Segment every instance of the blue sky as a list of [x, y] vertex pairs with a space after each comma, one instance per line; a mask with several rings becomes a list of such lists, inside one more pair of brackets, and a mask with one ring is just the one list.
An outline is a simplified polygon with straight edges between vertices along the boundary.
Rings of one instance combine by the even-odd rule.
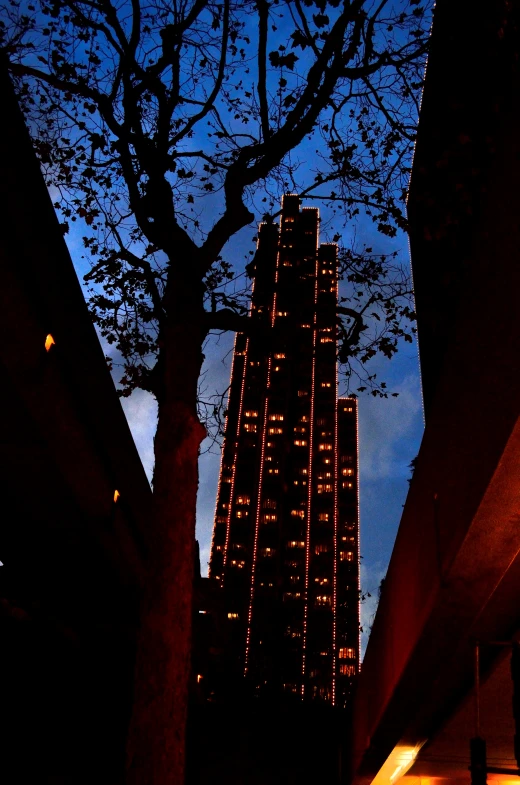
[[[365, 630], [364, 641], [374, 612], [378, 586], [386, 570], [408, 488], [409, 463], [418, 453], [423, 427], [417, 348], [415, 344], [403, 344], [397, 356], [390, 361], [380, 357], [372, 361], [369, 371], [387, 382], [389, 390], [400, 393], [398, 398], [379, 399], [361, 394], [359, 408], [360, 454], [362, 589], [373, 594], [362, 606], [362, 623]], [[204, 575], [207, 570], [220, 457], [215, 447], [208, 452], [204, 444], [200, 460], [200, 479], [197, 515], [197, 531], [201, 552], [201, 566]], [[153, 476], [153, 439], [156, 423], [156, 406], [152, 396], [142, 391], [137, 391], [129, 398], [121, 401], [148, 476]], [[208, 394], [226, 389], [229, 381], [233, 335], [227, 334], [216, 340], [210, 339], [205, 351], [204, 382]], [[355, 229], [348, 227], [342, 233], [343, 242], [348, 247], [355, 236], [359, 248], [363, 244], [372, 246], [375, 252], [399, 251], [401, 263], [408, 265], [408, 239], [402, 234], [392, 241], [377, 234], [371, 221], [363, 219]], [[240, 272], [254, 247], [253, 240], [257, 227], [253, 225], [245, 228], [224, 249], [223, 256]], [[302, 181], [313, 180], [316, 159], [321, 143], [319, 134], [313, 134], [291, 156], [293, 165], [299, 164], [299, 176]], [[83, 256], [84, 250], [81, 238], [85, 228], [73, 223], [66, 240], [81, 283], [90, 266]], [[201, 227], [207, 230], [221, 209], [221, 194], [216, 193], [205, 197], [200, 216]], [[337, 230], [341, 233], [340, 222], [328, 224], [330, 216], [319, 201], [313, 200], [306, 204], [320, 208], [323, 221], [322, 241], [330, 241]], [[112, 354], [107, 345], [105, 353]], [[200, 144], [196, 137], [192, 144]]]
[[[361, 578], [362, 590], [373, 595], [362, 604], [362, 646], [364, 650], [376, 607], [378, 586], [386, 571], [408, 489], [409, 463], [418, 453], [423, 430], [423, 415], [419, 373], [417, 345], [404, 342], [397, 355], [390, 361], [382, 357], [372, 360], [371, 370], [387, 381], [389, 389], [399, 393], [398, 398], [378, 399], [366, 394], [360, 396], [359, 409]], [[200, 475], [197, 511], [197, 537], [200, 544], [202, 573], [207, 574], [220, 457], [219, 446], [203, 444], [200, 462]], [[130, 398], [122, 399], [122, 404], [148, 477], [153, 475], [153, 438], [156, 422], [156, 405], [152, 396], [143, 391], [136, 391]], [[210, 338], [205, 350], [204, 383], [208, 392], [225, 390], [229, 382], [233, 334], [226, 334], [217, 338]], [[255, 227], [243, 231], [228, 250], [227, 257], [236, 260], [238, 267], [251, 245]], [[80, 281], [87, 268], [82, 256], [83, 250], [80, 234], [73, 229], [66, 238]], [[408, 243], [402, 234], [392, 245], [400, 251], [401, 262], [408, 264]], [[379, 243], [377, 236], [372, 236], [372, 228], [368, 226], [363, 242]]]

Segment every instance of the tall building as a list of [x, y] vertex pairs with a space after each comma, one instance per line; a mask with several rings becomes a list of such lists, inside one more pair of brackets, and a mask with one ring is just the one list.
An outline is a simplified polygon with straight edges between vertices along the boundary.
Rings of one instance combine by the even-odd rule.
[[316, 699], [342, 706], [359, 665], [358, 513], [357, 403], [352, 397], [337, 398], [337, 250], [335, 244], [319, 244], [319, 214], [315, 208], [301, 208], [298, 195], [284, 196], [280, 224], [261, 224], [254, 265], [254, 285], [250, 316], [252, 329], [236, 336], [225, 438], [219, 482], [209, 576], [221, 582], [230, 630], [229, 643], [234, 668], [245, 675], [255, 694], [264, 695], [285, 691], [307, 699]]

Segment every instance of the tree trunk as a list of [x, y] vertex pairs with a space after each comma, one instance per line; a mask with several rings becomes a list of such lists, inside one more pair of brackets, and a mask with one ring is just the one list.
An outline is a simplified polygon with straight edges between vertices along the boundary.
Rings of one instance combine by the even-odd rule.
[[195, 303], [193, 287], [182, 287], [186, 296], [181, 297], [181, 287], [176, 287], [177, 295], [170, 311], [173, 315], [163, 332], [162, 339], [158, 423], [154, 446], [155, 458], [153, 498], [154, 506], [150, 529], [150, 550], [147, 568], [147, 581], [142, 606], [136, 666], [134, 700], [127, 747], [127, 785], [183, 785], [185, 770], [185, 738], [190, 670], [196, 496], [198, 481], [197, 467], [199, 447], [205, 432], [197, 417], [196, 403], [198, 379], [202, 362], [203, 316], [201, 295]]

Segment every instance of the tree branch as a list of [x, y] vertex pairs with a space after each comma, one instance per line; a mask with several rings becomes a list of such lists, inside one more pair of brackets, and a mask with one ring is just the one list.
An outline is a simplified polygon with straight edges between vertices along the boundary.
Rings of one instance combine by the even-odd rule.
[[262, 136], [266, 142], [270, 135], [269, 118], [267, 96], [266, 52], [267, 48], [267, 37], [268, 27], [269, 5], [267, 0], [257, 0], [258, 20], [259, 37], [258, 42], [258, 90]]

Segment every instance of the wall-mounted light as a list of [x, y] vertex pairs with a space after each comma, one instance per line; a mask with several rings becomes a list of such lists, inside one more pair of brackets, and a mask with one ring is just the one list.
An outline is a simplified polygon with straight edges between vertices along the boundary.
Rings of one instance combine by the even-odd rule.
[[114, 503], [118, 503], [117, 502], [120, 497], [120, 492], [116, 489], [114, 492], [114, 494], [113, 499]]
[[52, 335], [50, 333], [46, 335], [45, 344], [45, 348], [47, 352], [49, 352], [52, 346], [55, 345], [55, 341]]

